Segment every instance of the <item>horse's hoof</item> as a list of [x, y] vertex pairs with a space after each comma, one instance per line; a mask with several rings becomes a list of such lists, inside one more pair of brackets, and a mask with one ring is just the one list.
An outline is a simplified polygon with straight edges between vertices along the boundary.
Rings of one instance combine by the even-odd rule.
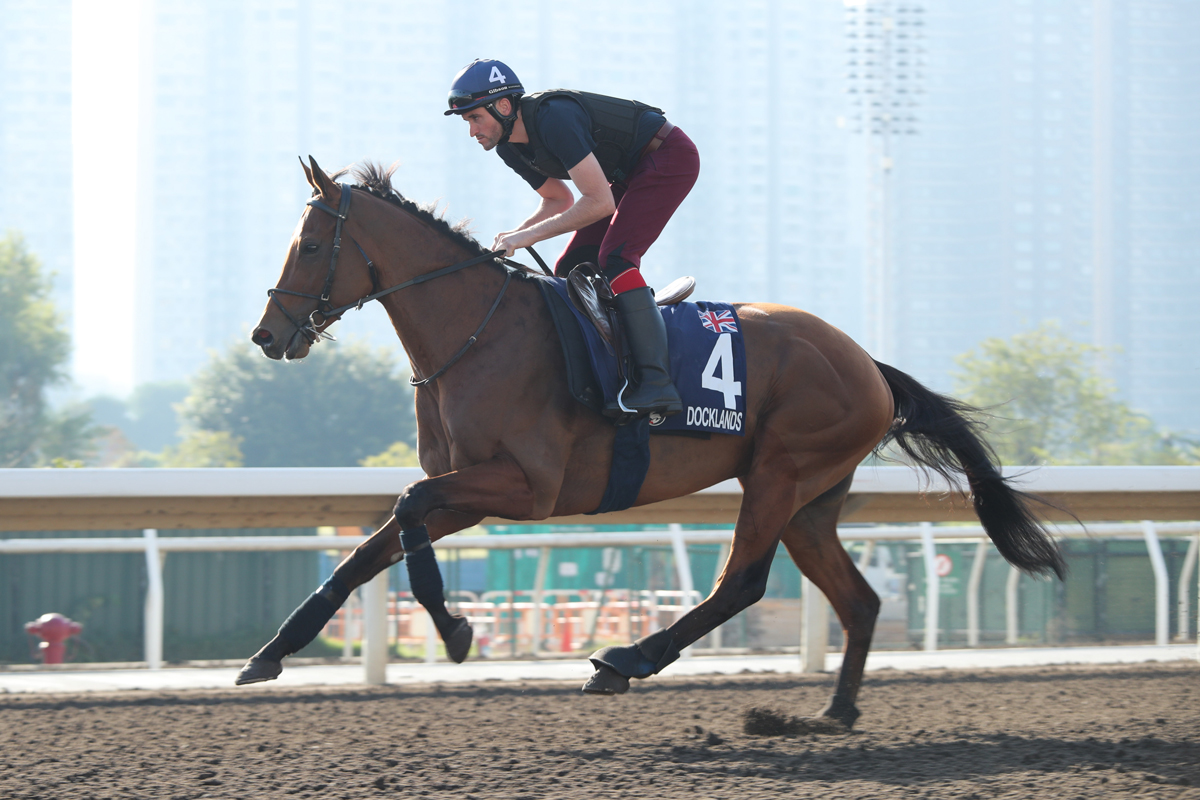
[[850, 731], [861, 714], [858, 708], [852, 703], [840, 699], [835, 695], [823, 709], [818, 713], [817, 718], [839, 723], [848, 733]]
[[586, 693], [605, 695], [624, 694], [629, 690], [630, 684], [629, 678], [623, 676], [607, 665], [600, 665], [594, 673], [582, 687], [582, 691]]
[[241, 669], [235, 681], [235, 685], [245, 685], [277, 679], [282, 671], [282, 663], [254, 655]]
[[467, 619], [458, 616], [458, 623], [450, 634], [444, 640], [447, 657], [456, 663], [462, 663], [467, 657], [471, 647], [473, 636], [473, 630]]

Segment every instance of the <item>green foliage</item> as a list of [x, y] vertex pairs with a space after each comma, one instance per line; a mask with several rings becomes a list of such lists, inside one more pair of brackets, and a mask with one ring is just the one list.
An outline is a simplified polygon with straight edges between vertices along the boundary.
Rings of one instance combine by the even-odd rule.
[[19, 235], [11, 233], [0, 240], [0, 338], [4, 344], [0, 349], [0, 467], [25, 467], [79, 461], [90, 454], [92, 440], [98, 432], [91, 423], [88, 410], [79, 408], [52, 412], [46, 398], [47, 389], [66, 380], [65, 368], [70, 354], [69, 335], [52, 301], [50, 276], [43, 274], [39, 260], [30, 252]]
[[420, 467], [416, 451], [405, 442], [397, 441], [386, 450], [381, 453], [365, 458], [359, 462], [362, 467]]
[[374, 350], [362, 344], [320, 344], [301, 362], [273, 362], [250, 346], [237, 346], [212, 358], [193, 380], [191, 393], [179, 409], [186, 428], [191, 431], [226, 432], [237, 439], [247, 467], [290, 466], [354, 466], [380, 449], [382, 443], [413, 440], [415, 428], [411, 389], [398, 372], [394, 357], [386, 350]]
[[158, 451], [169, 445], [176, 445], [180, 443], [179, 431], [180, 423], [176, 408], [188, 394], [189, 388], [185, 382], [159, 382], [143, 384], [137, 387], [127, 399], [103, 395], [91, 398], [88, 402], [96, 422], [119, 429], [125, 438], [137, 449], [148, 451]]
[[169, 468], [226, 468], [243, 466], [244, 459], [240, 447], [242, 439], [226, 431], [192, 430], [179, 445], [166, 446], [158, 460], [158, 466]]
[[1157, 429], [1149, 418], [1133, 410], [1117, 398], [1115, 386], [1098, 371], [1097, 363], [1103, 355], [1102, 349], [1070, 339], [1055, 323], [1045, 323], [1036, 329], [1005, 339], [990, 338], [959, 358], [955, 395], [967, 402], [990, 411], [996, 416], [989, 437], [1005, 465], [1059, 464], [1064, 465], [1167, 464], [1196, 463], [1196, 445]]

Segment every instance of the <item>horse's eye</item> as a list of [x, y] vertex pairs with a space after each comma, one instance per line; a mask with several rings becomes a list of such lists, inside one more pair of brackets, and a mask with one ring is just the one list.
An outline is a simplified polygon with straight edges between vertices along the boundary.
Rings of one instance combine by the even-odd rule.
[[308, 243], [310, 244], [305, 244], [302, 248], [303, 253], [309, 255], [317, 253], [319, 250], [319, 244]]

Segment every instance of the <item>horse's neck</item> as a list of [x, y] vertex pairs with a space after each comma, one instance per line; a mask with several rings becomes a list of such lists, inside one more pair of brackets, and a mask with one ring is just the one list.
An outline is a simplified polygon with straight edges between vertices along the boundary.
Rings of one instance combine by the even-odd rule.
[[[381, 300], [418, 376], [425, 377], [439, 369], [465, 344], [487, 312], [504, 277], [488, 264], [482, 263], [385, 296]], [[381, 288], [388, 288], [437, 269], [471, 259], [476, 253], [403, 210], [396, 209], [397, 217], [380, 228], [384, 234], [376, 238], [378, 250], [382, 255], [379, 266]]]

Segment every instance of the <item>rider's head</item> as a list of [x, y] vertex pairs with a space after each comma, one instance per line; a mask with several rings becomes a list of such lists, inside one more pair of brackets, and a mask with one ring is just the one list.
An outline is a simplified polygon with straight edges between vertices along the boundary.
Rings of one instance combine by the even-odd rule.
[[[513, 71], [502, 62], [492, 59], [477, 59], [465, 67], [456, 75], [451, 87], [448, 99], [449, 109], [444, 115], [459, 114], [471, 124], [471, 133], [488, 150], [508, 140], [517, 117], [517, 101], [524, 92], [524, 88]], [[486, 112], [498, 125], [489, 125], [482, 112]], [[497, 103], [504, 97], [508, 102]]]

